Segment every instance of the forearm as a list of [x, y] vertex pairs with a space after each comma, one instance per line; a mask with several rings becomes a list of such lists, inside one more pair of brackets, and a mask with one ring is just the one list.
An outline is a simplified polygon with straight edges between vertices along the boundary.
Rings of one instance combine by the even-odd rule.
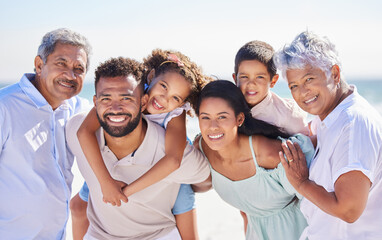
[[178, 169], [181, 163], [182, 157], [178, 157], [166, 155], [161, 159], [148, 171], [136, 180], [127, 186], [124, 190], [125, 195], [129, 196], [150, 186], [160, 181], [177, 169]]
[[[299, 189], [299, 192], [306, 198], [318, 207], [323, 211], [331, 215], [339, 218], [346, 222], [351, 223], [355, 221], [359, 218], [363, 211], [367, 201], [367, 192], [366, 193], [361, 193], [357, 196], [350, 197], [342, 194], [340, 190], [338, 190], [339, 194], [336, 194], [336, 192], [330, 192], [326, 191], [326, 189], [312, 181], [308, 180], [303, 183]], [[353, 199], [358, 197], [360, 199], [353, 200]], [[366, 200], [365, 198], [365, 194], [366, 194]], [[346, 187], [349, 188], [349, 186]]]
[[85, 156], [89, 164], [96, 176], [101, 185], [103, 185], [113, 180], [104, 162], [98, 146], [98, 142], [94, 134], [90, 137], [86, 137], [85, 135], [90, 133], [86, 133], [80, 129], [77, 134], [81, 147], [83, 150]]
[[326, 189], [321, 186], [310, 180], [306, 180], [300, 187], [298, 190], [301, 195], [302, 195], [317, 206], [318, 207], [325, 212], [331, 215], [338, 217], [340, 216], [339, 209], [339, 205], [336, 197], [334, 192], [327, 192]]

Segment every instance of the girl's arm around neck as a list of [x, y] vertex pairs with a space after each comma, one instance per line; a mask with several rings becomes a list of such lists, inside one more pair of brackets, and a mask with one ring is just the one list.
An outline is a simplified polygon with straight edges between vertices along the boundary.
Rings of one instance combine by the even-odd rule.
[[158, 182], [166, 177], [174, 171], [180, 167], [183, 156], [184, 150], [186, 146], [187, 142], [186, 131], [186, 114], [184, 111], [182, 114], [176, 117], [172, 118], [168, 124], [166, 129], [165, 142], [165, 156], [158, 161], [152, 168], [139, 178], [126, 187], [125, 186], [124, 192], [127, 197], [153, 184]]
[[111, 176], [107, 169], [102, 157], [97, 139], [95, 133], [100, 127], [100, 125], [96, 115], [96, 109], [92, 108], [81, 125], [77, 133], [78, 138], [82, 149], [88, 162], [96, 176], [101, 186], [102, 191], [103, 195], [103, 199], [105, 203], [109, 202], [113, 205], [121, 206], [121, 201], [127, 202], [127, 198], [122, 192], [120, 185]]

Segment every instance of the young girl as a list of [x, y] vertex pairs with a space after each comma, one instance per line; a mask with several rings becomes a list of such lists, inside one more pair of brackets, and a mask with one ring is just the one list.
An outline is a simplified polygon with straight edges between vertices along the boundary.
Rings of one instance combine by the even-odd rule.
[[[102, 158], [94, 133], [100, 127], [94, 108], [88, 115], [77, 134], [82, 148], [92, 168], [100, 183], [102, 189], [104, 202], [119, 206], [121, 205], [121, 200], [127, 203], [127, 197], [161, 180], [177, 169], [180, 166], [184, 149], [187, 143], [186, 132], [186, 113], [189, 112], [195, 103], [199, 92], [206, 82], [208, 78], [202, 75], [201, 71], [195, 63], [191, 62], [189, 58], [179, 52], [169, 51], [165, 51], [158, 49], [153, 51], [151, 55], [144, 59], [144, 64], [146, 68], [146, 73], [143, 77], [147, 79], [148, 85], [145, 96], [148, 100], [144, 113], [148, 119], [157, 123], [166, 129], [165, 146], [166, 155], [151, 169], [135, 181], [122, 189], [120, 183], [116, 181], [112, 178], [107, 170]], [[179, 231], [183, 239], [197, 239], [197, 234], [194, 217], [195, 217], [194, 204], [194, 193], [189, 185], [181, 185], [178, 197], [173, 209]]]

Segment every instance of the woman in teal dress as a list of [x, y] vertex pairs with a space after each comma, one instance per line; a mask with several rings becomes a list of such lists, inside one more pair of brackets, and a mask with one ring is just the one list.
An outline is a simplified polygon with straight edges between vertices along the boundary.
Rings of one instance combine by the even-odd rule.
[[[199, 120], [201, 135], [195, 142], [195, 146], [205, 154], [209, 161], [211, 169], [212, 185], [221, 198], [229, 204], [246, 214], [248, 221], [246, 228], [246, 239], [269, 239], [276, 240], [280, 239], [289, 240], [298, 239], [306, 225], [306, 221], [299, 209], [299, 196], [287, 179], [278, 154], [281, 149], [281, 141], [289, 137], [275, 126], [253, 118], [241, 92], [232, 82], [221, 80], [208, 83], [201, 92], [196, 110]], [[314, 149], [311, 141], [308, 137], [299, 134], [290, 138], [293, 142], [298, 142], [306, 155], [306, 159], [311, 159]]]

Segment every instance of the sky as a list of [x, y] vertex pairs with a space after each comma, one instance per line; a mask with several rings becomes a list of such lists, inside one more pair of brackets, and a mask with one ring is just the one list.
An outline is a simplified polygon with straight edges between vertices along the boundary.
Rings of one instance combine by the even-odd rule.
[[293, 40], [296, 35], [307, 29], [320, 35], [327, 36], [336, 46], [342, 60], [343, 74], [348, 79], [362, 80], [367, 79], [382, 80], [381, 56], [382, 52], [382, 1], [376, 0], [366, 1], [344, 0], [299, 1], [269, 0], [265, 1], [247, 0], [202, 0], [184, 1], [164, 0], [116, 1], [84, 0], [44, 1], [40, 0], [28, 1], [15, 0], [11, 1], [0, 0], [0, 83], [10, 83], [17, 82], [25, 72], [33, 72], [33, 63], [42, 37], [46, 32], [63, 27], [69, 28], [86, 36], [94, 48], [91, 58], [91, 65], [85, 81], [92, 82], [94, 77], [94, 69], [102, 62], [112, 57], [124, 56], [140, 60], [156, 48], [177, 50], [185, 54], [202, 67], [205, 73], [226, 79], [231, 77], [233, 71], [235, 54], [242, 45], [251, 40], [260, 40], [269, 43], [277, 50]]

